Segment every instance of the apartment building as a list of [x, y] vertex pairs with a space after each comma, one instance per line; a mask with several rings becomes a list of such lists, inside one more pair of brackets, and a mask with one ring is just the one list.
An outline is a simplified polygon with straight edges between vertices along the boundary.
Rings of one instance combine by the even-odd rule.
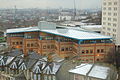
[[102, 0], [102, 34], [106, 35], [111, 36], [114, 38], [114, 43], [115, 41], [116, 45], [120, 45], [120, 31], [119, 33], [120, 29], [120, 0]]
[[46, 56], [52, 53], [58, 54], [60, 57], [64, 58], [68, 58], [72, 57], [77, 56], [78, 59], [82, 62], [91, 62], [91, 63], [100, 61], [104, 61], [104, 59], [108, 52], [111, 48], [114, 48], [114, 45], [111, 40], [112, 38], [108, 36], [106, 36], [96, 33], [82, 30], [64, 29], [58, 29], [57, 30], [56, 25], [46, 22], [40, 22], [37, 27], [18, 28], [14, 29], [8, 29], [7, 32], [7, 41], [10, 48], [17, 48], [22, 50], [25, 56], [26, 56], [31, 52], [33, 51], [41, 55], [45, 55]]

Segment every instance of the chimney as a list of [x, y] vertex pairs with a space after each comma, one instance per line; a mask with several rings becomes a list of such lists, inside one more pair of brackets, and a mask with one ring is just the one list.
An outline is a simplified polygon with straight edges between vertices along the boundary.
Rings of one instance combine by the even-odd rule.
[[25, 50], [23, 51], [24, 57], [27, 57], [28, 56], [28, 52]]

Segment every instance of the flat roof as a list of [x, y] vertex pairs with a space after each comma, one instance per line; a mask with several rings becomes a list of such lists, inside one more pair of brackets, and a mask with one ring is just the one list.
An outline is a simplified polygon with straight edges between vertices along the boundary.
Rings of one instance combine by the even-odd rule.
[[102, 25], [85, 25], [83, 26], [79, 26], [82, 28], [102, 28]]
[[106, 79], [107, 77], [110, 72], [109, 73], [110, 69], [109, 67], [106, 67], [95, 65], [91, 71], [90, 72], [88, 76], [97, 78], [102, 79]]
[[70, 74], [71, 73], [77, 74], [86, 75], [92, 67], [94, 65], [90, 64], [80, 64], [82, 65], [78, 66], [74, 69], [69, 70]]
[[19, 28], [9, 29], [8, 28], [6, 32], [9, 33], [15, 33], [28, 32], [35, 31], [39, 31], [39, 28], [35, 27], [27, 27], [23, 28]]
[[110, 72], [109, 73], [110, 69], [111, 68], [102, 66], [90, 64], [81, 64], [81, 65], [76, 67], [75, 69], [69, 70], [70, 73], [79, 74], [80, 75], [87, 76], [100, 79], [106, 79], [108, 76]]
[[39, 31], [48, 33], [61, 36], [75, 39], [80, 40], [89, 40], [94, 39], [92, 40], [97, 39], [111, 39], [111, 37], [109, 36], [105, 36], [98, 33], [88, 31], [82, 30], [67, 29], [62, 29], [48, 30], [41, 30], [37, 27], [26, 27], [28, 28], [23, 28], [9, 29], [7, 31], [8, 35], [10, 33], [17, 33], [26, 32], [30, 32]]

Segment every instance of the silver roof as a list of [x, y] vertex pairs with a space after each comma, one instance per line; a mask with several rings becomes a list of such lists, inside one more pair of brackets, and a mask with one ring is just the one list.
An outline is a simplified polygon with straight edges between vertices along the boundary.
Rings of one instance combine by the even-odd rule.
[[85, 63], [87, 64], [82, 64], [78, 66], [74, 69], [69, 70], [70, 73], [72, 73], [85, 76], [88, 75], [90, 77], [98, 78], [104, 80], [102, 79], [106, 80], [108, 76], [110, 73], [110, 68], [108, 67], [98, 65], [90, 64]]
[[40, 31], [48, 33], [57, 35], [66, 37], [75, 39], [80, 40], [94, 39], [111, 39], [111, 37], [109, 36], [105, 36], [98, 33], [87, 31], [81, 30], [67, 29], [63, 29], [49, 30], [40, 30], [39, 28], [35, 27], [26, 27], [28, 28], [23, 28], [9, 29], [8, 28], [7, 33], [14, 33], [27, 32], [36, 31]]
[[39, 28], [35, 27], [27, 27], [25, 28], [17, 28], [11, 29], [7, 29], [7, 33], [16, 33], [25, 32], [38, 31], [39, 31]]

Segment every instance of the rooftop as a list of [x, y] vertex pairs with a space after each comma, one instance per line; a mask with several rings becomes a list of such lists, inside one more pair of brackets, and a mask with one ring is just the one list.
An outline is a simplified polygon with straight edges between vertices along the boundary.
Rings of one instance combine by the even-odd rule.
[[94, 65], [94, 67], [91, 71], [88, 76], [94, 77], [102, 79], [106, 79], [109, 73], [110, 68], [96, 65], [95, 67]]
[[[0, 56], [0, 67], [2, 66], [6, 66], [12, 69], [26, 70], [30, 70], [36, 73], [40, 73], [42, 72], [39, 72], [43, 70], [45, 74], [53, 74], [55, 75], [58, 71], [59, 70], [61, 65], [61, 61], [64, 61], [59, 59], [61, 58], [59, 58], [52, 62], [47, 61], [49, 60], [43, 59], [47, 56], [43, 56], [36, 54], [38, 53], [33, 52], [29, 53], [30, 54], [26, 57], [24, 57], [19, 54], [21, 51], [15, 50], [12, 51], [7, 53], [12, 54], [13, 55], [1, 55]], [[20, 55], [12, 56], [14, 55], [13, 54], [17, 54], [17, 53]], [[19, 52], [16, 52], [17, 51]]]
[[82, 28], [102, 28], [102, 25], [86, 25], [84, 26], [79, 26]]
[[81, 64], [81, 65], [76, 67], [75, 69], [69, 70], [70, 73], [79, 74], [84, 76], [95, 77], [93, 78], [103, 79], [107, 79], [108, 76], [110, 72], [110, 68], [108, 67], [101, 66], [92, 64]]
[[80, 64], [82, 65], [78, 66], [74, 69], [69, 70], [69, 72], [76, 74], [86, 75], [88, 73], [92, 66], [91, 64]]
[[102, 35], [97, 33], [83, 30], [79, 30], [69, 29], [62, 29], [48, 30], [41, 30], [37, 27], [26, 27], [28, 28], [23, 28], [9, 29], [8, 28], [7, 33], [17, 33], [26, 32], [39, 31], [48, 33], [52, 34], [66, 37], [75, 39], [80, 40], [96, 39], [111, 39], [111, 37]]
[[28, 32], [35, 31], [39, 31], [39, 28], [35, 27], [27, 27], [25, 28], [17, 28], [11, 29], [7, 29], [7, 33], [15, 33]]

